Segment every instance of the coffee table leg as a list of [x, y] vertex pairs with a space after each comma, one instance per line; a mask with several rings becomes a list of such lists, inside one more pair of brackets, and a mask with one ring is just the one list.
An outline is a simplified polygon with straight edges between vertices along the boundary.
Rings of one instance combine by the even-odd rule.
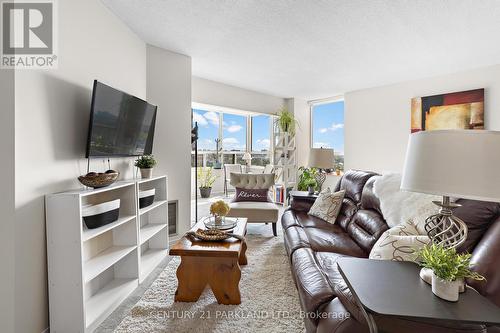
[[241, 303], [241, 298], [239, 288], [239, 283], [241, 276], [241, 272], [240, 267], [236, 258], [232, 259], [218, 259], [214, 259], [213, 271], [209, 278], [208, 282], [219, 304], [223, 304], [230, 305], [228, 304], [236, 305]]
[[204, 266], [198, 258], [186, 256], [181, 258], [181, 263], [177, 270], [178, 287], [175, 294], [175, 302], [193, 302], [197, 301], [207, 284], [207, 280], [206, 278], [208, 275], [204, 272], [200, 272], [200, 268]]
[[242, 241], [242, 247], [240, 253], [239, 260], [238, 260], [240, 265], [247, 265], [247, 259], [246, 254], [247, 246], [246, 241]]

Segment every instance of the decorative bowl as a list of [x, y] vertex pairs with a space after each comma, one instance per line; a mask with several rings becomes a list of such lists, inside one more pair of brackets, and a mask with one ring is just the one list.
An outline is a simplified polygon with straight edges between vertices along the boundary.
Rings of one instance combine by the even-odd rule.
[[96, 188], [100, 188], [108, 186], [114, 183], [118, 179], [120, 172], [110, 172], [108, 173], [90, 173], [86, 175], [79, 176], [78, 179], [82, 184], [88, 187]]
[[189, 232], [188, 234], [189, 234], [200, 240], [205, 241], [222, 241], [231, 237], [233, 237], [231, 235], [223, 231], [215, 229], [204, 230], [202, 229], [197, 229], [199, 230]]
[[234, 229], [237, 225], [237, 218], [232, 218], [222, 217], [221, 222], [219, 223], [218, 224], [213, 216], [207, 216], [203, 218], [203, 222], [206, 228], [208, 229], [229, 230]]

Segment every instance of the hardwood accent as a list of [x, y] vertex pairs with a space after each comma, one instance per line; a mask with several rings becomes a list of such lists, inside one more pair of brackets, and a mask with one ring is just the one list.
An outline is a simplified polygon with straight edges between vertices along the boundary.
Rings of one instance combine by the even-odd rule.
[[[190, 236], [183, 236], [170, 250], [170, 255], [181, 256], [181, 263], [177, 270], [178, 287], [175, 296], [175, 301], [188, 302], [196, 302], [208, 283], [219, 304], [241, 304], [241, 299], [239, 288], [239, 283], [241, 276], [241, 272], [240, 265], [246, 265], [247, 261], [246, 252], [247, 246], [246, 242], [233, 238], [219, 242], [206, 242], [197, 240]], [[238, 235], [244, 236], [246, 233], [247, 218], [239, 218], [238, 223], [233, 232]], [[191, 230], [196, 230], [200, 228], [205, 229], [204, 225], [200, 220]]]

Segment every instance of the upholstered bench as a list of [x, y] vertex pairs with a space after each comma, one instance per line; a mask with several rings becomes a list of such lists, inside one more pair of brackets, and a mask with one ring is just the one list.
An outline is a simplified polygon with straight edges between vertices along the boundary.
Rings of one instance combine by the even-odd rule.
[[[229, 205], [231, 209], [227, 216], [232, 217], [246, 217], [248, 223], [271, 223], [274, 236], [277, 236], [276, 225], [279, 215], [279, 209], [276, 204], [275, 204], [269, 200], [268, 202], [261, 202], [245, 201], [231, 202]], [[268, 174], [253, 174], [231, 173], [230, 178], [230, 184], [236, 188], [245, 189], [265, 189], [269, 190], [274, 185], [275, 177], [274, 173]]]

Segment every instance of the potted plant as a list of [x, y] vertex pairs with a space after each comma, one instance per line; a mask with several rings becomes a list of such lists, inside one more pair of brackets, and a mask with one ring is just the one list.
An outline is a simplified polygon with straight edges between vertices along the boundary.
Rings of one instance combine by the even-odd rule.
[[221, 158], [220, 160], [222, 150], [221, 139], [217, 138], [215, 139], [216, 147], [216, 160], [213, 167], [215, 169], [221, 169], [222, 167]]
[[292, 113], [288, 111], [286, 107], [283, 107], [278, 111], [277, 116], [275, 123], [277, 125], [281, 132], [288, 133], [292, 135], [294, 135], [295, 134], [296, 126], [298, 126], [298, 122], [294, 117]]
[[145, 179], [153, 177], [152, 176], [153, 167], [157, 164], [157, 162], [153, 155], [144, 155], [140, 157], [135, 161], [135, 166], [139, 168], [141, 173], [141, 178]]
[[300, 167], [299, 170], [301, 173], [299, 176], [299, 181], [297, 187], [299, 191], [307, 191], [310, 193], [308, 194], [313, 194], [317, 188], [318, 185], [315, 176], [317, 174], [317, 170], [316, 168], [312, 168]]
[[455, 248], [446, 248], [440, 245], [432, 244], [421, 249], [418, 253], [418, 258], [422, 267], [432, 270], [432, 291], [436, 296], [449, 301], [458, 301], [460, 287], [464, 282], [465, 277], [477, 280], [486, 280], [483, 276], [471, 270], [470, 265], [471, 254], [466, 253], [462, 254], [457, 254]]
[[201, 198], [209, 198], [210, 196], [212, 187], [217, 177], [212, 174], [212, 168], [210, 167], [199, 167], [197, 171], [198, 173], [198, 178], [200, 182], [199, 191], [200, 189], [200, 194]]
[[216, 226], [222, 224], [222, 219], [229, 213], [230, 209], [229, 205], [225, 202], [223, 200], [219, 200], [215, 202], [210, 206], [210, 212], [214, 217]]

